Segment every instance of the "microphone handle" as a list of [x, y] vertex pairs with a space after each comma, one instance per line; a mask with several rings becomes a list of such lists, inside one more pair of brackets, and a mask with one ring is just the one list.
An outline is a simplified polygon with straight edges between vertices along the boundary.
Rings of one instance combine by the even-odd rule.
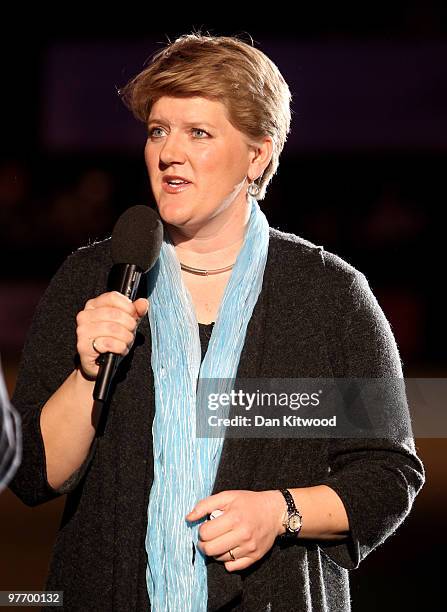
[[[142, 273], [140, 268], [134, 264], [116, 264], [112, 267], [108, 289], [111, 291], [118, 291], [133, 301], [137, 292]], [[94, 400], [105, 403], [107, 400], [111, 383], [120, 362], [123, 356], [109, 352], [102, 354], [98, 359], [100, 365], [94, 388], [93, 395]]]

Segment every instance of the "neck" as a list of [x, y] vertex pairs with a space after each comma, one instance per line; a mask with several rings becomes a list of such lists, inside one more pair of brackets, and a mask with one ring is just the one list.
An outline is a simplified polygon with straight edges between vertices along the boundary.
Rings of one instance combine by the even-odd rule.
[[250, 214], [250, 205], [247, 200], [243, 206], [235, 207], [232, 211], [230, 207], [212, 219], [204, 226], [194, 231], [180, 227], [168, 226], [168, 230], [175, 247], [179, 261], [189, 266], [206, 269], [219, 268], [234, 263], [244, 241], [246, 229]]

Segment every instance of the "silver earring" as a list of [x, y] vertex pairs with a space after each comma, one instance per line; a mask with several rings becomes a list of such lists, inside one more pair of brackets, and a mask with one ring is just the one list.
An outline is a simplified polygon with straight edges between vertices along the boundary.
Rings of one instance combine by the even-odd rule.
[[252, 197], [256, 197], [259, 193], [260, 191], [260, 187], [253, 181], [248, 187], [248, 192]]

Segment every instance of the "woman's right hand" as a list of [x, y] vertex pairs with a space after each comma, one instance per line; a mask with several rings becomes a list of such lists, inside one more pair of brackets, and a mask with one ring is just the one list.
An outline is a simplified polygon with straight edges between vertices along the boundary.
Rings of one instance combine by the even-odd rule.
[[98, 374], [99, 366], [96, 362], [99, 353], [112, 352], [123, 356], [127, 355], [134, 342], [137, 328], [142, 317], [147, 313], [149, 305], [148, 300], [144, 298], [140, 298], [133, 302], [119, 292], [111, 291], [87, 301], [83, 310], [79, 312], [76, 318], [77, 324], [77, 349], [80, 359], [82, 374], [94, 380]]

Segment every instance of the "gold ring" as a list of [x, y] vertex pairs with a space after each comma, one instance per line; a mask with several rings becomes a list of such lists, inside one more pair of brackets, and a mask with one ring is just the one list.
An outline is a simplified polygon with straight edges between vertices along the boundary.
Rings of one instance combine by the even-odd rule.
[[95, 343], [95, 342], [97, 338], [96, 338], [92, 340], [92, 346], [93, 350], [99, 354], [101, 354], [101, 352], [96, 348]]
[[234, 555], [232, 550], [230, 549], [228, 552], [232, 560], [235, 561], [236, 559]]

